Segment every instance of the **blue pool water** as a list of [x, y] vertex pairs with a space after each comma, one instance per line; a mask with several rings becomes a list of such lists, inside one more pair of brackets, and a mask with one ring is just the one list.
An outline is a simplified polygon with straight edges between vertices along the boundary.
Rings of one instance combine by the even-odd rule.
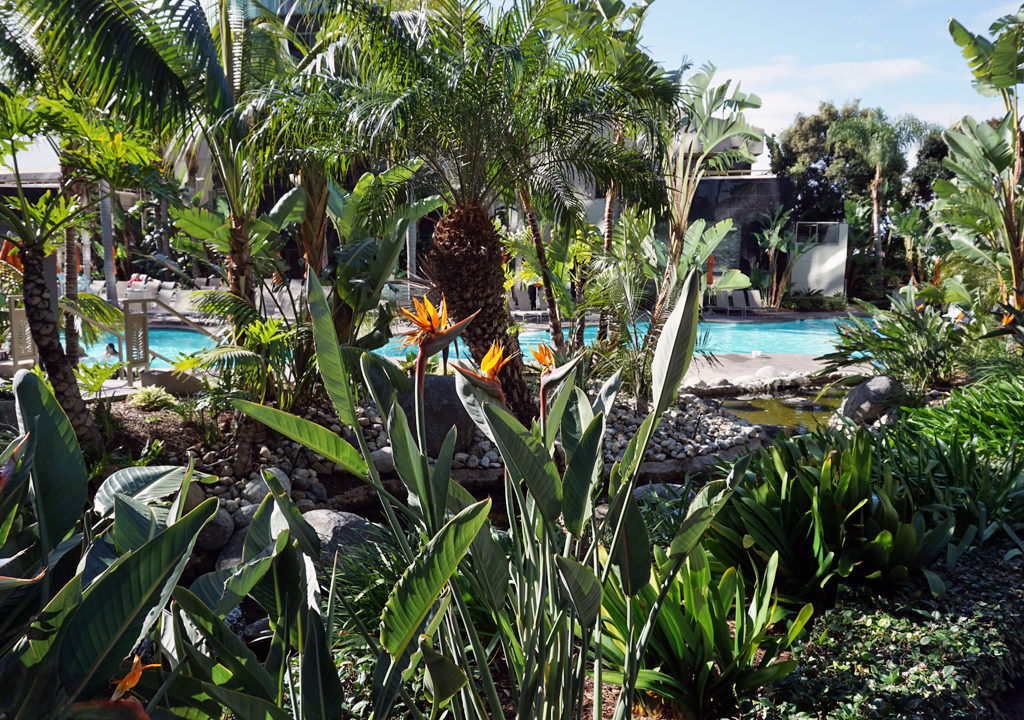
[[[150, 328], [149, 333], [149, 342], [151, 350], [171, 360], [175, 360], [180, 355], [187, 355], [202, 349], [214, 347], [217, 343], [211, 338], [197, 331], [178, 329]], [[104, 354], [107, 343], [113, 343], [116, 349], [118, 347], [117, 338], [113, 335], [106, 335], [97, 343], [86, 346], [84, 349], [88, 356], [82, 359], [85, 363], [105, 361]], [[157, 358], [152, 358], [151, 366], [155, 368], [170, 368], [169, 364]]]
[[[700, 324], [699, 349], [711, 351], [716, 354], [748, 354], [757, 350], [766, 355], [781, 354], [794, 354], [821, 355], [833, 351], [836, 337], [836, 320], [829, 318], [813, 318], [802, 320], [765, 323], [709, 322]], [[549, 341], [547, 330], [520, 333], [520, 344], [533, 345]], [[401, 337], [392, 341], [380, 351], [390, 357], [404, 357], [409, 348], [399, 348]], [[585, 341], [588, 345], [595, 339], [597, 330], [595, 326], [588, 326], [585, 333]]]

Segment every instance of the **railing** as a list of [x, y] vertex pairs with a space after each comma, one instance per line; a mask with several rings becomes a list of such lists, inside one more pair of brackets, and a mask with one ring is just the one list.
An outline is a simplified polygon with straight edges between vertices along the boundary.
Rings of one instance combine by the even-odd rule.
[[[124, 344], [126, 341], [124, 333], [118, 330], [86, 316], [73, 307], [63, 302], [60, 302], [60, 308], [87, 323], [105, 332], [115, 335], [118, 339], [118, 353], [119, 357], [124, 357]], [[150, 349], [148, 351], [150, 356], [162, 360], [172, 366], [174, 364], [172, 360]]]
[[[201, 333], [215, 340], [216, 336], [204, 327], [190, 319], [161, 300], [155, 297], [151, 298], [129, 298], [130, 301], [134, 302], [153, 303], [161, 307], [169, 313], [190, 327]], [[144, 310], [148, 311], [144, 306]]]

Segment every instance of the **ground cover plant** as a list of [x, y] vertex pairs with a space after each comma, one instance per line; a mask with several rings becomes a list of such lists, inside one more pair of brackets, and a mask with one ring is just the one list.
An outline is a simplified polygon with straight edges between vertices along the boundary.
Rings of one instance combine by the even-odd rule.
[[1015, 610], [1024, 598], [1024, 576], [1020, 559], [1003, 561], [1004, 547], [978, 553], [951, 579], [946, 596], [939, 601], [909, 589], [893, 596], [844, 603], [817, 617], [805, 645], [793, 652], [800, 667], [771, 691], [760, 696], [750, 708], [758, 717], [796, 719], [827, 717], [848, 720], [863, 718], [983, 718], [1003, 716], [996, 701], [1020, 679], [1024, 648], [1020, 614]]

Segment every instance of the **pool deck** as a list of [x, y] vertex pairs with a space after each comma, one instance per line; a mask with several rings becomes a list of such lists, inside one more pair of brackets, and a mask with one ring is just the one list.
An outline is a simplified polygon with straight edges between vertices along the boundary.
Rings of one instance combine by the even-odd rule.
[[816, 360], [816, 355], [794, 354], [762, 354], [756, 357], [749, 354], [722, 354], [715, 356], [717, 362], [711, 363], [699, 357], [695, 357], [683, 381], [683, 385], [694, 385], [700, 380], [710, 386], [717, 385], [723, 380], [733, 383], [739, 378], [745, 376], [754, 376], [766, 367], [773, 368], [775, 375], [789, 375], [795, 373], [801, 373], [807, 375], [818, 372], [825, 364]]

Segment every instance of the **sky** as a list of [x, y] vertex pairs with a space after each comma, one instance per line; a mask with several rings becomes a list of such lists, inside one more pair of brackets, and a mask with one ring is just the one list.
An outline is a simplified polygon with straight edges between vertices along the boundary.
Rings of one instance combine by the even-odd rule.
[[[791, 124], [796, 113], [813, 114], [822, 100], [840, 104], [860, 98], [862, 106], [878, 106], [891, 116], [907, 113], [946, 127], [968, 114], [981, 119], [1003, 114], [1001, 101], [980, 96], [971, 85], [971, 75], [958, 46], [951, 40], [946, 24], [953, 16], [974, 33], [985, 32], [994, 20], [1019, 8], [1021, 3], [1002, 0], [842, 0], [732, 0], [724, 5], [690, 0], [654, 0], [642, 29], [643, 43], [654, 58], [667, 67], [677, 68], [685, 57], [697, 67], [709, 61], [717, 67], [716, 79], [739, 81], [743, 90], [761, 96], [762, 108], [748, 113], [748, 120], [768, 133], [777, 133]], [[756, 166], [767, 166], [764, 158]]]

